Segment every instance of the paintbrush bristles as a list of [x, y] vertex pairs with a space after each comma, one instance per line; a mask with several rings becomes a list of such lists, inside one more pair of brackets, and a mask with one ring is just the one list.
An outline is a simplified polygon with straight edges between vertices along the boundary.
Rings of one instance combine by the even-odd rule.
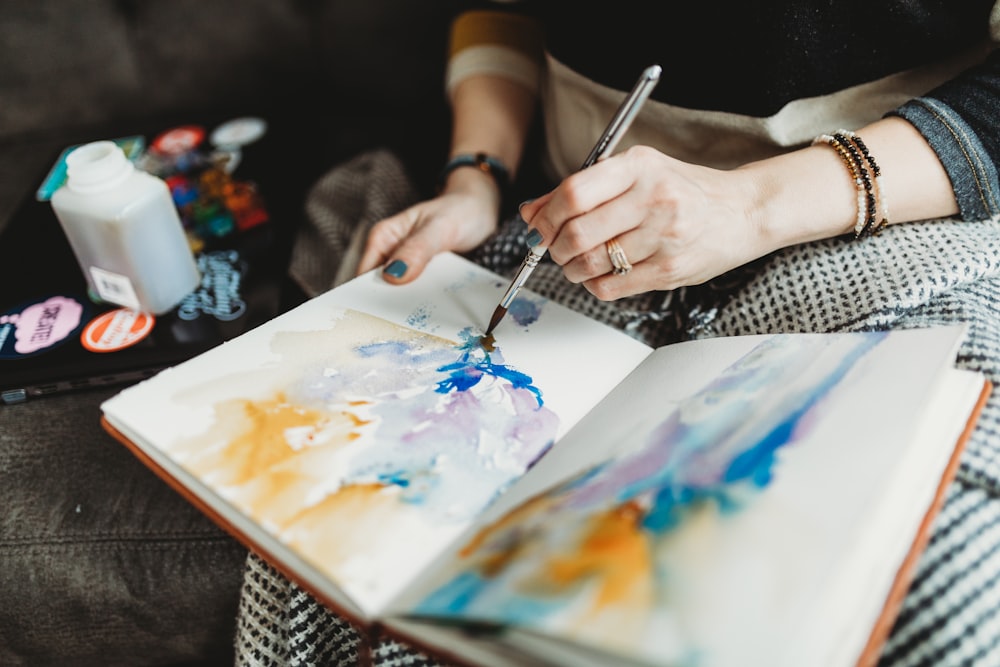
[[488, 335], [492, 333], [494, 329], [507, 313], [507, 309], [502, 306], [498, 306], [491, 317], [489, 325], [486, 330], [485, 334]]

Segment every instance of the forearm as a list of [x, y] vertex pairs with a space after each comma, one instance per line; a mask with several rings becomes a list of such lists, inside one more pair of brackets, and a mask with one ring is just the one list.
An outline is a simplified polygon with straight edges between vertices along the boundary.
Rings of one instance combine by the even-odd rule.
[[[520, 84], [498, 76], [480, 75], [465, 79], [456, 86], [451, 95], [452, 113], [452, 134], [450, 156], [466, 153], [486, 153], [497, 158], [505, 164], [510, 172], [511, 179], [515, 176], [522, 156], [525, 142], [535, 112], [535, 97], [533, 92]], [[460, 172], [475, 170], [459, 170], [450, 174], [449, 181]]]
[[[446, 88], [452, 108], [452, 139], [449, 155], [485, 153], [501, 161], [513, 179], [518, 169], [529, 128], [534, 115], [542, 61], [542, 36], [539, 25], [529, 17], [508, 11], [474, 10], [459, 15], [452, 25], [449, 44], [449, 58], [446, 76]], [[450, 173], [445, 187], [452, 188], [458, 183], [474, 184], [485, 176], [482, 171], [477, 178], [476, 170], [458, 169]]]
[[[822, 144], [746, 165], [737, 171], [748, 178], [752, 198], [747, 215], [759, 233], [764, 253], [794, 244], [853, 233], [857, 216], [857, 191], [855, 183], [842, 158], [830, 146]], [[889, 224], [952, 216], [959, 211], [949, 178], [936, 154], [917, 130], [902, 118], [886, 118], [857, 131], [878, 163], [882, 174], [879, 188], [887, 206]]]

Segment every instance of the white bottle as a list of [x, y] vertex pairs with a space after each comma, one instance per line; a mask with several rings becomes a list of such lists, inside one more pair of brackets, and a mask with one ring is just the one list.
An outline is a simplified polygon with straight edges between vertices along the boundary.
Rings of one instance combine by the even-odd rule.
[[51, 206], [60, 222], [86, 278], [89, 287], [102, 300], [158, 315], [169, 311], [200, 284], [200, 276], [192, 251], [167, 185], [162, 179], [134, 167], [117, 144], [110, 141], [98, 141], [75, 148], [66, 158], [67, 182], [52, 195]]

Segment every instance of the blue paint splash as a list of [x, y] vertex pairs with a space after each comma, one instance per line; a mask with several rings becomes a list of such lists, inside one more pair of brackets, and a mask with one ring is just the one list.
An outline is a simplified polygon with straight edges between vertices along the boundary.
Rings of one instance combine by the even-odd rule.
[[419, 329], [427, 329], [431, 316], [431, 310], [427, 305], [421, 304], [412, 312], [406, 317], [406, 324], [412, 328]]
[[[497, 532], [472, 552], [449, 580], [419, 603], [419, 612], [430, 615], [466, 617], [492, 622], [522, 625], [545, 624], [547, 619], [580, 602], [574, 596], [588, 587], [551, 590], [537, 584], [544, 579], [545, 564], [560, 559], [573, 559], [579, 536], [586, 533], [591, 518], [627, 506], [644, 508], [638, 527], [654, 544], [682, 526], [696, 508], [712, 502], [724, 516], [741, 510], [774, 479], [778, 450], [799, 440], [817, 421], [812, 417], [827, 395], [845, 378], [858, 362], [889, 334], [871, 331], [862, 336], [796, 338], [780, 336], [770, 338], [685, 401], [669, 417], [648, 432], [643, 447], [629, 455], [592, 468], [539, 497], [538, 511], [519, 512], [517, 520], [497, 527]], [[496, 568], [492, 559], [493, 549], [522, 556], [509, 568]], [[662, 581], [660, 572], [651, 572], [651, 581]]]
[[448, 393], [452, 391], [467, 391], [476, 385], [485, 377], [492, 377], [508, 381], [513, 388], [529, 390], [535, 397], [539, 408], [544, 404], [540, 390], [532, 384], [532, 378], [504, 363], [498, 351], [490, 352], [483, 343], [483, 337], [473, 333], [471, 328], [466, 328], [458, 334], [465, 341], [458, 346], [460, 353], [459, 359], [452, 363], [442, 366], [437, 370], [448, 374], [447, 378], [439, 382], [436, 389], [437, 393]]
[[539, 301], [520, 296], [515, 298], [509, 306], [507, 314], [513, 318], [520, 326], [528, 326], [536, 322], [540, 316], [544, 300]]
[[498, 349], [484, 347], [483, 340], [468, 330], [461, 332], [458, 345], [436, 337], [400, 335], [397, 326], [351, 311], [345, 316], [362, 320], [367, 328], [363, 341], [330, 361], [308, 363], [286, 391], [290, 402], [315, 409], [355, 414], [365, 444], [353, 454], [341, 484], [376, 484], [397, 489], [401, 502], [421, 507], [432, 521], [447, 523], [466, 520], [476, 515], [512, 482], [522, 476], [550, 447], [558, 430], [559, 417], [542, 404], [542, 392], [527, 375], [507, 365]]
[[579, 509], [607, 505], [610, 499], [619, 504], [640, 498], [648, 507], [642, 526], [659, 536], [677, 528], [690, 511], [706, 502], [713, 502], [723, 514], [739, 511], [755, 493], [768, 486], [773, 479], [777, 450], [801, 438], [811, 422], [807, 417], [863, 356], [888, 335], [884, 332], [872, 332], [863, 336], [841, 339], [845, 346], [838, 349], [837, 363], [800, 386], [794, 386], [795, 379], [809, 376], [811, 366], [831, 342], [823, 338], [797, 341], [783, 337], [771, 337], [692, 397], [650, 434], [647, 445], [635, 455], [592, 470], [585, 479], [577, 480], [569, 505]]

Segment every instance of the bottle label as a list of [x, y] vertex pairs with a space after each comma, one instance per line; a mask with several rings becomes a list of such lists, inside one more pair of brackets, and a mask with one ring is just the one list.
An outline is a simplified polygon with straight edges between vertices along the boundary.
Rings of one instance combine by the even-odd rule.
[[90, 274], [99, 297], [103, 300], [140, 311], [139, 299], [131, 282], [127, 276], [104, 270], [91, 265]]

